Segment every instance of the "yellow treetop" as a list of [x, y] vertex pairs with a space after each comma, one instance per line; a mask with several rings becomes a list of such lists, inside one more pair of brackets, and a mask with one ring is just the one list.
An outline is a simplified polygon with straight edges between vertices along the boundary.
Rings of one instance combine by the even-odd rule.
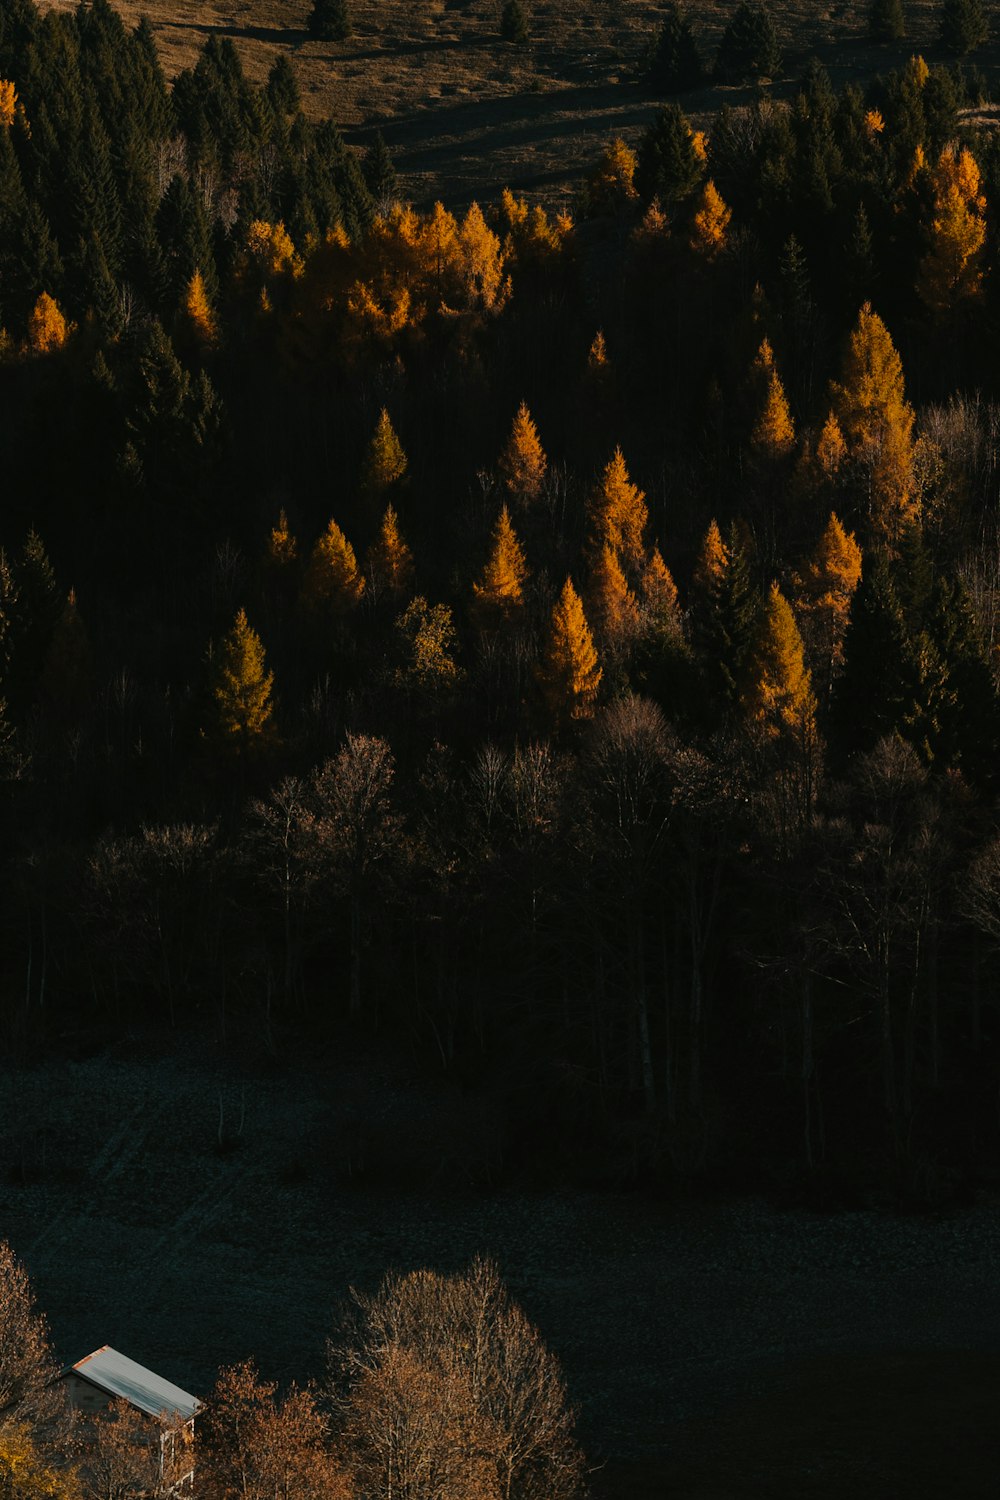
[[723, 248], [732, 214], [710, 178], [703, 186], [692, 223], [691, 240], [692, 248], [697, 252], [708, 257], [714, 256]]
[[930, 69], [922, 55], [911, 55], [905, 71], [906, 81], [915, 85], [917, 89], [922, 90], [928, 81], [930, 74]]
[[591, 504], [591, 525], [594, 542], [599, 547], [607, 543], [629, 565], [639, 568], [644, 556], [644, 534], [649, 517], [644, 492], [631, 483], [622, 451], [619, 446], [605, 468], [599, 489]]
[[639, 610], [636, 597], [628, 585], [617, 553], [606, 541], [596, 554], [591, 566], [588, 590], [588, 598], [591, 615], [605, 639], [615, 644], [621, 643], [636, 635], [639, 622]]
[[490, 553], [480, 578], [473, 585], [473, 613], [478, 623], [484, 628], [496, 627], [508, 621], [523, 604], [523, 588], [528, 576], [528, 569], [523, 549], [511, 522], [508, 508], [504, 505], [495, 524]]
[[217, 324], [209, 302], [202, 273], [197, 268], [186, 286], [184, 297], [184, 311], [198, 338], [206, 345], [215, 344], [217, 337]]
[[8, 127], [13, 125], [16, 116], [17, 104], [17, 92], [14, 83], [8, 80], [0, 79], [0, 127]]
[[269, 280], [287, 272], [298, 276], [302, 270], [302, 264], [283, 222], [274, 224], [261, 220], [255, 220], [250, 225], [247, 238], [247, 248], [249, 256], [263, 278]]
[[724, 582], [730, 565], [730, 553], [723, 540], [717, 521], [713, 518], [710, 523], [700, 549], [692, 580], [694, 589], [700, 594], [706, 597], [712, 597]]
[[245, 610], [240, 608], [232, 629], [222, 642], [213, 687], [216, 737], [235, 754], [246, 754], [262, 747], [273, 731], [271, 694], [273, 685], [273, 673], [265, 669], [265, 652], [260, 638], [248, 623]]
[[75, 1500], [80, 1493], [76, 1471], [60, 1458], [56, 1463], [50, 1463], [37, 1446], [29, 1428], [24, 1425], [6, 1424], [0, 1432], [0, 1492], [9, 1500]]
[[387, 410], [382, 408], [366, 459], [364, 473], [364, 488], [369, 495], [380, 495], [392, 485], [402, 478], [407, 468], [407, 459], [401, 444], [392, 426]]
[[285, 509], [281, 508], [277, 524], [270, 532], [265, 557], [266, 566], [276, 571], [284, 571], [294, 563], [297, 557], [297, 540], [291, 531]]
[[37, 300], [29, 318], [28, 329], [28, 340], [31, 351], [37, 354], [46, 354], [59, 350], [66, 342], [68, 334], [66, 320], [57, 303], [47, 292], [42, 292]]
[[844, 637], [849, 620], [852, 600], [862, 574], [862, 551], [853, 534], [846, 532], [837, 515], [832, 512], [814, 553], [808, 558], [795, 578], [797, 608], [825, 665], [828, 683], [841, 664]]
[[789, 407], [781, 381], [774, 364], [773, 353], [769, 342], [765, 337], [752, 366], [752, 378], [760, 393], [758, 399], [758, 413], [751, 435], [752, 446], [765, 457], [778, 458], [789, 452], [794, 445], [795, 431]]
[[883, 133], [885, 128], [885, 122], [881, 113], [876, 109], [869, 109], [865, 115], [865, 131], [869, 138], [873, 140]]
[[467, 296], [471, 303], [488, 311], [499, 309], [509, 293], [510, 285], [504, 274], [505, 259], [498, 236], [488, 227], [478, 203], [474, 202], [469, 209], [459, 230], [459, 242], [464, 263], [463, 272]]
[[809, 671], [805, 664], [804, 646], [790, 606], [776, 583], [772, 583], [761, 617], [760, 625], [750, 661], [743, 701], [748, 716], [759, 723], [771, 737], [788, 731], [800, 735], [811, 731], [815, 723], [816, 704]]
[[539, 678], [552, 717], [557, 723], [589, 717], [593, 712], [602, 674], [593, 640], [579, 596], [573, 586], [571, 578], [567, 577], [559, 599], [553, 609], [548, 638], [539, 672]]
[[868, 472], [871, 514], [874, 526], [886, 536], [894, 536], [903, 522], [910, 518], [915, 500], [913, 468], [913, 441], [914, 411], [906, 401], [901, 360], [881, 319], [867, 302], [861, 309], [843, 360], [841, 380], [830, 385], [834, 408], [850, 457], [860, 462]]
[[348, 614], [360, 601], [365, 587], [365, 579], [358, 569], [354, 550], [335, 520], [331, 518], [326, 531], [316, 542], [312, 550], [302, 587], [302, 603], [309, 612], [316, 616], [338, 617]]
[[366, 560], [366, 572], [376, 599], [386, 596], [398, 601], [408, 590], [412, 582], [414, 567], [412, 552], [402, 535], [395, 509], [389, 504], [384, 512], [377, 537], [369, 549]]
[[638, 163], [636, 153], [620, 138], [615, 138], [604, 150], [598, 163], [588, 180], [588, 194], [591, 210], [596, 213], [613, 213], [638, 197], [634, 182]]
[[525, 500], [535, 500], [540, 495], [547, 467], [547, 460], [535, 425], [523, 400], [516, 414], [510, 436], [499, 460], [500, 473], [511, 494]]
[[674, 634], [680, 632], [681, 622], [678, 592], [672, 575], [665, 563], [658, 547], [654, 547], [651, 555], [642, 572], [640, 594], [643, 614], [649, 626], [656, 632]]
[[588, 372], [593, 376], [598, 376], [604, 373], [608, 364], [608, 358], [605, 339], [603, 332], [599, 328], [589, 349], [587, 362]]
[[836, 416], [832, 410], [828, 414], [816, 446], [816, 458], [819, 465], [828, 478], [833, 477], [846, 457], [847, 448]]
[[982, 253], [986, 239], [985, 198], [982, 194], [979, 168], [971, 152], [965, 148], [945, 147], [933, 175], [934, 200], [931, 221], [926, 233], [929, 246], [918, 270], [917, 291], [924, 303], [939, 317], [943, 317], [961, 300], [978, 296], [982, 289]]

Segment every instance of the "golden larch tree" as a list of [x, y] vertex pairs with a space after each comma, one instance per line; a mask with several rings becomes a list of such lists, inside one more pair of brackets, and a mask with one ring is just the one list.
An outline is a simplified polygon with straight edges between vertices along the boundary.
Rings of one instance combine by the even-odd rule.
[[384, 598], [399, 602], [411, 587], [414, 571], [414, 563], [411, 550], [402, 535], [397, 514], [392, 505], [388, 505], [383, 514], [378, 533], [366, 556], [366, 573], [376, 602]]
[[573, 585], [571, 578], [567, 577], [560, 596], [552, 611], [549, 633], [539, 671], [539, 680], [553, 719], [558, 722], [588, 718], [593, 712], [602, 675], [593, 639], [580, 598]]
[[815, 457], [820, 468], [827, 479], [833, 479], [847, 456], [847, 447], [835, 414], [832, 409], [828, 414], [816, 446]]
[[862, 551], [853, 534], [846, 531], [835, 513], [831, 512], [817, 547], [795, 575], [795, 600], [806, 642], [815, 663], [823, 696], [828, 697], [835, 677], [843, 664], [843, 642], [850, 616], [851, 604], [862, 574]]
[[28, 330], [28, 343], [32, 352], [38, 354], [47, 354], [58, 350], [65, 345], [68, 335], [67, 323], [63, 314], [54, 298], [46, 292], [42, 292], [36, 302], [29, 317]]
[[286, 573], [297, 560], [298, 552], [297, 540], [290, 527], [286, 512], [283, 507], [279, 513], [277, 524], [270, 531], [265, 552], [265, 566], [276, 573]]
[[508, 491], [515, 497], [524, 501], [534, 501], [540, 496], [547, 468], [547, 459], [526, 403], [522, 401], [515, 416], [510, 436], [500, 456], [499, 471]]
[[472, 614], [477, 624], [484, 629], [496, 628], [508, 622], [523, 605], [524, 599], [523, 590], [529, 571], [523, 549], [511, 521], [508, 508], [503, 505], [492, 533], [491, 550], [479, 579], [473, 583]]
[[623, 646], [637, 634], [639, 622], [639, 606], [635, 595], [629, 587], [617, 553], [606, 541], [595, 553], [589, 572], [587, 595], [590, 615], [605, 641], [617, 647]]
[[772, 583], [761, 614], [760, 624], [748, 664], [747, 679], [742, 697], [745, 712], [772, 737], [791, 732], [798, 736], [813, 732], [815, 724], [816, 704], [809, 671], [805, 662], [805, 649], [791, 607], [776, 583]]
[[459, 233], [459, 242], [463, 259], [463, 274], [468, 302], [487, 311], [499, 311], [509, 294], [510, 284], [504, 275], [505, 258], [499, 238], [488, 226], [478, 204], [473, 201], [462, 223]]
[[785, 392], [774, 362], [773, 351], [766, 337], [761, 344], [752, 366], [751, 381], [755, 396], [755, 419], [751, 434], [751, 446], [760, 458], [774, 460], [785, 456], [792, 450], [795, 440], [795, 429]]
[[674, 579], [663, 559], [659, 547], [655, 546], [642, 572], [640, 583], [640, 600], [642, 615], [648, 629], [660, 635], [676, 635], [681, 633], [682, 625], [678, 593]]
[[950, 146], [943, 149], [933, 176], [933, 205], [930, 223], [926, 231], [928, 247], [918, 269], [917, 292], [927, 307], [939, 318], [943, 318], [960, 302], [981, 294], [983, 277], [982, 256], [986, 238], [986, 200], [982, 193], [979, 167], [970, 151]]
[[598, 329], [588, 352], [587, 366], [588, 372], [592, 377], [601, 378], [606, 373], [608, 365], [608, 357], [605, 337], [602, 329]]
[[249, 227], [247, 237], [247, 251], [249, 259], [261, 279], [269, 281], [283, 275], [299, 276], [304, 266], [282, 221], [275, 224], [262, 220], [254, 220]]
[[691, 234], [691, 245], [696, 252], [709, 258], [715, 255], [724, 247], [732, 213], [720, 195], [713, 181], [709, 179], [703, 186], [692, 221]]
[[12, 81], [0, 79], [0, 127], [8, 127], [13, 125], [17, 110], [17, 93], [15, 85]]
[[184, 296], [184, 311], [189, 323], [200, 341], [208, 347], [216, 342], [218, 334], [217, 324], [208, 297], [203, 276], [200, 269], [196, 269], [186, 286]]
[[364, 467], [363, 486], [368, 496], [377, 497], [383, 495], [389, 487], [401, 480], [406, 471], [408, 463], [404, 450], [394, 430], [386, 408], [382, 408], [376, 428], [370, 444]]
[[359, 602], [365, 589], [365, 579], [359, 570], [353, 548], [336, 521], [332, 517], [326, 530], [317, 540], [312, 550], [303, 582], [301, 600], [304, 610], [316, 618], [337, 618], [347, 615]]
[[914, 518], [916, 497], [913, 468], [914, 411], [906, 400], [902, 364], [886, 327], [869, 303], [864, 303], [847, 346], [840, 380], [830, 384], [835, 414], [851, 460], [859, 465], [867, 480], [869, 510], [874, 529], [884, 537], [894, 538], [905, 523]]
[[273, 672], [266, 669], [264, 648], [259, 636], [249, 624], [245, 610], [241, 608], [230, 631], [222, 642], [215, 665], [212, 695], [214, 710], [213, 737], [231, 752], [244, 757], [264, 748], [273, 737]]
[[590, 523], [593, 542], [598, 549], [607, 543], [628, 567], [639, 568], [644, 558], [644, 533], [649, 520], [644, 492], [631, 482], [622, 451], [618, 446], [604, 471], [599, 488], [593, 498], [590, 507]]
[[603, 151], [597, 166], [588, 178], [587, 193], [589, 209], [594, 213], [614, 213], [626, 207], [638, 197], [634, 181], [638, 163], [636, 153], [620, 138], [615, 138]]
[[713, 518], [710, 523], [699, 551], [692, 580], [694, 589], [699, 593], [708, 597], [714, 596], [724, 583], [730, 563], [730, 553], [723, 539], [717, 521]]

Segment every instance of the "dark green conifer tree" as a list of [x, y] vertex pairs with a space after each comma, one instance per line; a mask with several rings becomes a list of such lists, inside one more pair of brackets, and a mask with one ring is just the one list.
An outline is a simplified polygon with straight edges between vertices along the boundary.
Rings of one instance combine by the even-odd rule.
[[391, 156], [381, 131], [377, 131], [372, 142], [366, 150], [363, 166], [364, 178], [369, 192], [376, 203], [382, 204], [394, 201], [398, 191], [398, 180]]
[[940, 10], [938, 39], [942, 46], [956, 54], [965, 55], [977, 49], [987, 38], [989, 31], [986, 9], [982, 0], [943, 0]]
[[916, 698], [913, 661], [914, 654], [888, 564], [884, 556], [869, 554], [852, 606], [851, 616], [844, 642], [845, 667], [834, 688], [833, 717], [836, 744], [846, 754], [869, 751], [882, 737], [905, 731], [908, 715], [912, 720]]
[[500, 30], [501, 40], [516, 45], [524, 45], [530, 40], [530, 32], [528, 14], [522, 0], [506, 0], [501, 13]]
[[282, 52], [275, 60], [269, 73], [266, 88], [267, 97], [276, 114], [280, 116], [291, 116], [296, 114], [301, 106], [301, 95], [295, 71], [286, 55]]
[[695, 151], [690, 123], [678, 105], [671, 103], [661, 108], [640, 141], [638, 156], [637, 186], [642, 197], [647, 201], [657, 196], [663, 208], [669, 211], [694, 192], [702, 176], [702, 166]]
[[697, 87], [705, 80], [705, 69], [689, 17], [683, 5], [674, 0], [668, 0], [664, 20], [657, 38], [649, 73], [650, 83], [660, 92], [678, 92]]
[[903, 11], [902, 0], [872, 0], [868, 15], [868, 34], [870, 39], [879, 43], [886, 43], [901, 40], [905, 35], [905, 20]]
[[781, 54], [775, 24], [767, 7], [752, 0], [742, 0], [725, 30], [716, 56], [715, 75], [719, 81], [734, 83], [760, 77], [774, 76], [781, 67]]
[[347, 0], [313, 0], [313, 5], [308, 19], [307, 28], [310, 36], [319, 40], [337, 42], [346, 40], [352, 35], [352, 25]]

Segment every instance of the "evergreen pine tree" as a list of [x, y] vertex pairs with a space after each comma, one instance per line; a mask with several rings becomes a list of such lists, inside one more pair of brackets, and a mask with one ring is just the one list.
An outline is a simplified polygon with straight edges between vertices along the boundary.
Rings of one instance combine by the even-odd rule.
[[308, 20], [307, 27], [310, 37], [324, 41], [340, 42], [347, 40], [352, 34], [352, 23], [347, 0], [314, 0]]
[[668, 214], [677, 204], [693, 195], [702, 177], [702, 163], [695, 148], [693, 133], [689, 122], [678, 105], [671, 103], [661, 108], [640, 141], [636, 182], [641, 196], [647, 202], [656, 197]]
[[75, 729], [87, 713], [93, 698], [93, 665], [89, 637], [78, 610], [75, 591], [71, 589], [53, 629], [39, 683], [39, 698], [47, 719], [65, 730]]
[[868, 16], [868, 34], [870, 39], [879, 43], [886, 43], [901, 40], [905, 35], [905, 23], [902, 0], [871, 0]]
[[530, 32], [528, 14], [522, 0], [505, 0], [501, 14], [500, 27], [501, 40], [511, 44], [524, 45], [530, 40]]
[[377, 131], [365, 153], [362, 170], [368, 190], [373, 200], [382, 208], [396, 200], [398, 193], [398, 180], [391, 156], [381, 131]]
[[986, 10], [982, 0], [943, 0], [940, 10], [938, 39], [942, 46], [954, 53], [965, 55], [975, 50], [987, 39], [989, 32]]
[[301, 106], [301, 95], [295, 71], [286, 54], [281, 53], [276, 58], [269, 72], [266, 88], [267, 98], [276, 114], [280, 116], [291, 116], [296, 114]]
[[683, 5], [676, 0], [668, 0], [663, 23], [658, 34], [649, 74], [650, 83], [658, 92], [678, 92], [697, 87], [704, 81], [705, 69], [689, 18]]
[[715, 78], [723, 82], [736, 83], [763, 76], [775, 76], [781, 65], [781, 55], [776, 29], [769, 11], [763, 4], [742, 0], [722, 36], [715, 62]]
[[834, 688], [834, 716], [839, 744], [845, 752], [867, 752], [883, 737], [904, 731], [914, 703], [914, 654], [885, 556], [873, 553], [866, 561], [861, 581], [855, 595], [844, 643], [844, 669]]

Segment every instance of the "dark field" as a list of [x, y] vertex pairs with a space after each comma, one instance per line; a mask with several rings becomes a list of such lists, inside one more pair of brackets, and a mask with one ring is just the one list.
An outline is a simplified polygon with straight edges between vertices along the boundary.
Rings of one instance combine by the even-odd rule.
[[[216, 1365], [254, 1353], [264, 1372], [285, 1378], [319, 1375], [334, 1306], [352, 1283], [370, 1289], [387, 1267], [458, 1267], [479, 1251], [491, 1255], [563, 1361], [589, 1453], [602, 1467], [593, 1479], [598, 1496], [917, 1496], [995, 1496], [1000, 1443], [995, 1415], [1000, 1388], [1000, 1217], [991, 1203], [941, 1219], [901, 1218], [875, 1210], [826, 1216], [774, 1211], [758, 1200], [680, 1205], [611, 1194], [443, 1191], [432, 1181], [437, 1169], [454, 1178], [491, 1128], [458, 1097], [433, 1096], [401, 1074], [372, 1079], [341, 1070], [240, 1080], [177, 1061], [112, 1063], [94, 1060], [3, 1079], [1, 1227], [29, 1268], [61, 1357], [72, 1359], [107, 1341], [198, 1393], [210, 1387]], [[402, 1193], [390, 1187], [390, 1162], [409, 1150], [410, 1183]], [[227, 1150], [217, 1149], [221, 1087]]]

